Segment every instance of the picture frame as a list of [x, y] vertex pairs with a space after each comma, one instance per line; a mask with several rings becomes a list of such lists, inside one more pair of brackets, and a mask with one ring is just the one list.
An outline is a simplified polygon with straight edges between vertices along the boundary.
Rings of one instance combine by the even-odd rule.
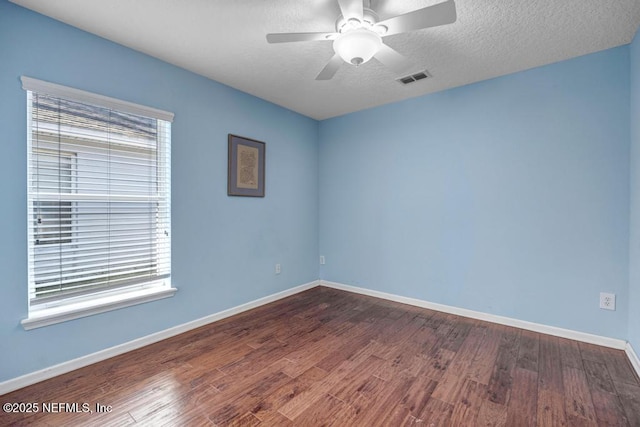
[[265, 197], [265, 151], [266, 145], [264, 142], [228, 133], [228, 196]]

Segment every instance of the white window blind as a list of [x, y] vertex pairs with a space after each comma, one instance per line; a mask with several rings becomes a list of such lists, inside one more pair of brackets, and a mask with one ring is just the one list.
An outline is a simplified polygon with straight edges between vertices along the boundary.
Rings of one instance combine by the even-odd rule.
[[29, 292], [30, 311], [116, 292], [124, 293], [147, 287], [170, 287], [171, 264], [170, 241], [170, 142], [172, 114], [157, 110], [29, 78], [23, 77], [23, 88], [27, 90], [28, 106], [28, 208]]

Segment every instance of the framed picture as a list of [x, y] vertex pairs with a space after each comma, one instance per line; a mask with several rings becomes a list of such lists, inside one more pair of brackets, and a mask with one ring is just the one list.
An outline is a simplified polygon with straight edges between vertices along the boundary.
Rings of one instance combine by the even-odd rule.
[[265, 197], [265, 143], [236, 135], [228, 134], [228, 196], [236, 196]]

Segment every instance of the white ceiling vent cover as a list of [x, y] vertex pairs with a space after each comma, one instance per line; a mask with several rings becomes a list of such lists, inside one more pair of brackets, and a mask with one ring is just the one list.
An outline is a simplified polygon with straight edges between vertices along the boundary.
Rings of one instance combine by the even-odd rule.
[[426, 70], [425, 70], [406, 76], [396, 79], [399, 82], [405, 85], [432, 77], [432, 75]]

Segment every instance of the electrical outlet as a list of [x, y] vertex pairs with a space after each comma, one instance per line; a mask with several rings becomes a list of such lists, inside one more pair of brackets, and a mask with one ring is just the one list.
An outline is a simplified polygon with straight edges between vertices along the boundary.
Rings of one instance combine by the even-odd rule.
[[601, 294], [600, 292], [600, 306], [598, 306], [602, 309], [611, 310], [615, 310], [616, 301], [616, 297], [615, 294], [611, 293], [606, 293], [602, 292]]
[[325, 258], [322, 254], [320, 257], [320, 264], [323, 265], [325, 264]]
[[276, 264], [275, 267], [275, 274], [280, 274], [281, 272], [281, 266], [280, 264]]

